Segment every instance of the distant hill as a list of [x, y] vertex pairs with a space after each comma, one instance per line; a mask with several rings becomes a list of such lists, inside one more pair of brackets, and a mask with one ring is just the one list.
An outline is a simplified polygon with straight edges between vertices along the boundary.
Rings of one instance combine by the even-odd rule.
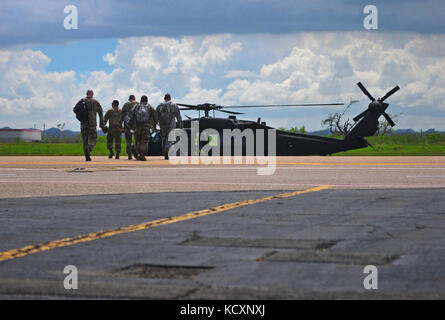
[[321, 130], [309, 132], [307, 133], [311, 135], [322, 136], [331, 134], [331, 133], [329, 129], [323, 129], [325, 130]]
[[78, 137], [79, 133], [79, 132], [68, 130], [63, 130], [63, 131], [57, 128], [51, 128], [42, 132], [42, 136], [44, 136], [54, 138], [71, 138]]
[[395, 129], [393, 133], [397, 135], [408, 134], [415, 134], [416, 132], [412, 129]]
[[[74, 138], [79, 136], [80, 132], [80, 131], [63, 130], [63, 131], [57, 128], [51, 128], [42, 132], [42, 136], [44, 136], [54, 138]], [[98, 132], [98, 136], [105, 136], [105, 134], [99, 128]]]
[[429, 134], [436, 133], [445, 134], [445, 132], [443, 131], [436, 131], [436, 130], [432, 128], [425, 131], [419, 132], [417, 132], [412, 129], [400, 129], [394, 130], [394, 134], [398, 135], [407, 134], [413, 134], [417, 133], [418, 134], [420, 133], [425, 134]]

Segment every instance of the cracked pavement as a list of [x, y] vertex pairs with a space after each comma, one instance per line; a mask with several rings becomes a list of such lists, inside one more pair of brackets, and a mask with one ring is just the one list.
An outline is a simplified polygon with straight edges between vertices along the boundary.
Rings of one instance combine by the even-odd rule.
[[[436, 299], [445, 297], [445, 239], [445, 196], [444, 189], [416, 189], [345, 190], [330, 189], [256, 203], [193, 219], [36, 253], [0, 262], [0, 299], [24, 298], [137, 298], [160, 299], [393, 299]], [[275, 195], [284, 191], [262, 191], [188, 192], [99, 195], [0, 199], [0, 219], [5, 227], [0, 235], [0, 252], [33, 244], [175, 216], [223, 204]], [[66, 265], [75, 265], [79, 272], [78, 290], [65, 290], [63, 286], [64, 275], [63, 270]], [[378, 269], [378, 290], [364, 290], [364, 266], [374, 263]]]

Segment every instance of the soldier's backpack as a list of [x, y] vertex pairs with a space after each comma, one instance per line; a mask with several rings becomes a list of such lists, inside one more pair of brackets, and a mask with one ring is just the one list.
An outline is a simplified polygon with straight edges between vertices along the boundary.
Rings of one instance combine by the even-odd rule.
[[75, 115], [76, 113], [76, 118], [81, 122], [87, 122], [89, 119], [88, 110], [86, 102], [86, 99], [84, 98], [85, 99], [81, 99], [76, 105], [74, 109]]
[[136, 123], [145, 123], [149, 122], [150, 118], [150, 109], [148, 105], [144, 105], [140, 104], [136, 107], [135, 112]]
[[165, 103], [161, 105], [159, 109], [159, 122], [160, 126], [170, 126], [171, 123], [174, 117], [174, 111], [170, 103]]
[[133, 117], [134, 113], [135, 110], [137, 106], [133, 106], [133, 108], [129, 110], [129, 111], [124, 118], [124, 127], [127, 128], [131, 129], [135, 129], [134, 125], [134, 121], [131, 121]]

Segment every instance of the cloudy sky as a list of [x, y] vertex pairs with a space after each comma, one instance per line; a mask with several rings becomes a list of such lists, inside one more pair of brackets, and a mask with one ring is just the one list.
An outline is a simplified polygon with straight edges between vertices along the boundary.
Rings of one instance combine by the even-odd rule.
[[[369, 101], [355, 85], [360, 80], [375, 97], [379, 97], [398, 84], [402, 89], [386, 101], [390, 103], [389, 113], [400, 114], [398, 128], [445, 130], [445, 1], [388, 0], [384, 1], [295, 1], [245, 0], [213, 1], [191, 0], [122, 1], [2, 0], [0, 7], [0, 127], [26, 128], [45, 124], [48, 128], [64, 122], [69, 129], [78, 130], [79, 125], [72, 112], [73, 105], [91, 88], [106, 111], [114, 99], [125, 102], [129, 94], [148, 95], [151, 103], [157, 106], [165, 92], [170, 92], [175, 102], [190, 103], [210, 102], [225, 105], [292, 103], [347, 103], [352, 99], [360, 100], [348, 109], [346, 116], [352, 118], [366, 108]], [[344, 107], [319, 107], [315, 108], [247, 109], [243, 119], [255, 119], [260, 116], [270, 125], [278, 127], [306, 126], [309, 130], [322, 129], [321, 121], [333, 112], [343, 112]], [[366, 30], [362, 23], [367, 15], [362, 11], [370, 3], [378, 8], [378, 30]], [[67, 5], [76, 5], [78, 13], [78, 30], [65, 30], [64, 21], [68, 14], [63, 11]], [[195, 116], [194, 112], [185, 112], [190, 116]]]

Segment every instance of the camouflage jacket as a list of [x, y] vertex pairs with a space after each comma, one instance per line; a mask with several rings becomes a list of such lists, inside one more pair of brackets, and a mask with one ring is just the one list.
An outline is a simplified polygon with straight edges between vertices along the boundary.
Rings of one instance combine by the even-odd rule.
[[160, 127], [166, 127], [175, 128], [176, 126], [175, 118], [176, 118], [178, 125], [179, 128], [182, 128], [183, 124], [182, 123], [182, 118], [178, 106], [174, 103], [170, 101], [159, 104], [156, 110], [157, 110], [157, 116], [159, 123]]
[[134, 102], [128, 101], [123, 106], [121, 114], [121, 123], [123, 123], [126, 115], [132, 110], [134, 109], [134, 107], [138, 104], [135, 100]]
[[[82, 98], [86, 99], [86, 103], [88, 111], [89, 118], [88, 121], [88, 126], [95, 127], [97, 126], [97, 120], [96, 113], [97, 115], [98, 113], [100, 122], [99, 121], [99, 125], [101, 128], [104, 124], [103, 110], [100, 104], [96, 99], [87, 97], [86, 98]], [[78, 104], [82, 102], [82, 99], [80, 100], [79, 100]], [[86, 123], [81, 123], [86, 126]]]
[[104, 119], [104, 125], [106, 125], [108, 121], [109, 123], [110, 128], [122, 128], [122, 120], [121, 113], [122, 115], [122, 110], [118, 108], [114, 109], [113, 107], [106, 112]]

